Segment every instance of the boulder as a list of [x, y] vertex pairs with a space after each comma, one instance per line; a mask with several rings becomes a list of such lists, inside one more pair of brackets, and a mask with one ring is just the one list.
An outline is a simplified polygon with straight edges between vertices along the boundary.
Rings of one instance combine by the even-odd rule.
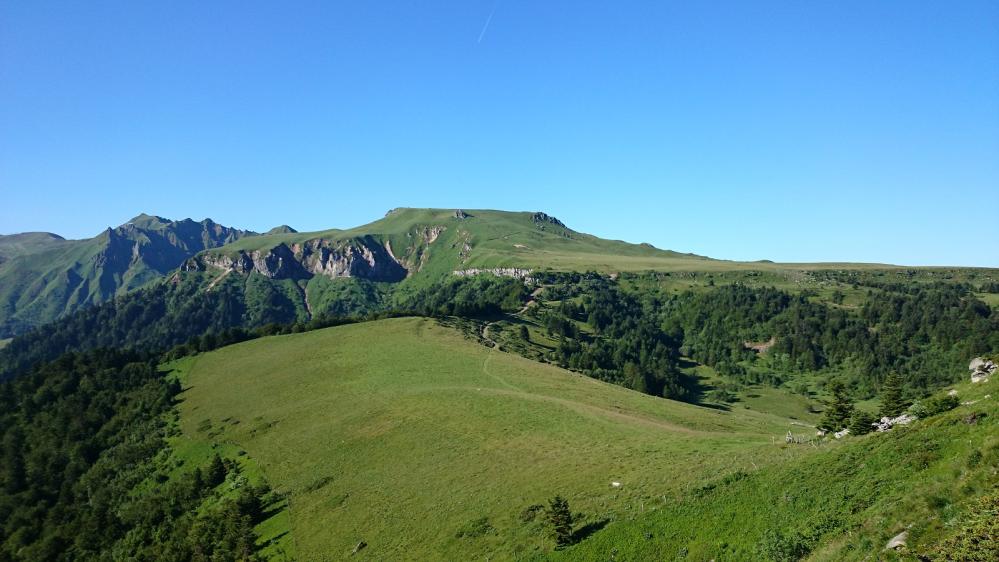
[[971, 372], [971, 382], [974, 383], [988, 382], [991, 375], [994, 374], [999, 367], [994, 361], [985, 359], [981, 357], [975, 357], [969, 364], [969, 369]]
[[898, 550], [905, 547], [908, 537], [908, 531], [903, 531], [891, 539], [886, 545], [885, 550]]

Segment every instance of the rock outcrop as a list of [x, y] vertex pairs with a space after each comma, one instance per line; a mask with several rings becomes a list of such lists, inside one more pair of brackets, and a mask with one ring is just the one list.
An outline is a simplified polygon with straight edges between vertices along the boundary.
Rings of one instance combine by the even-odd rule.
[[547, 214], [543, 212], [535, 212], [532, 218], [535, 224], [541, 226], [548, 224], [558, 226], [563, 228], [567, 228], [565, 224], [555, 217]]
[[891, 430], [894, 426], [903, 425], [907, 425], [918, 419], [914, 416], [908, 413], [904, 413], [899, 416], [893, 418], [891, 417], [883, 417], [872, 425], [877, 432], [883, 432]]
[[212, 269], [228, 271], [245, 274], [255, 271], [269, 278], [278, 279], [307, 279], [317, 275], [333, 278], [361, 278], [374, 281], [396, 282], [405, 278], [408, 272], [392, 255], [386, 246], [373, 237], [368, 236], [344, 241], [317, 239], [289, 245], [282, 243], [268, 250], [239, 251], [235, 254], [206, 253], [189, 260], [183, 266], [184, 271], [206, 271]]
[[987, 382], [999, 367], [994, 361], [980, 357], [976, 357], [969, 363], [969, 369], [971, 372], [971, 382], [974, 383]]
[[489, 269], [471, 268], [472, 269], [457, 270], [452, 273], [458, 276], [473, 276], [481, 274], [490, 274], [501, 277], [511, 277], [520, 279], [526, 282], [532, 282], [533, 278], [531, 276], [532, 270], [520, 268], [493, 268]]
[[885, 550], [900, 550], [905, 548], [907, 543], [908, 537], [908, 531], [903, 531], [891, 539], [886, 545]]

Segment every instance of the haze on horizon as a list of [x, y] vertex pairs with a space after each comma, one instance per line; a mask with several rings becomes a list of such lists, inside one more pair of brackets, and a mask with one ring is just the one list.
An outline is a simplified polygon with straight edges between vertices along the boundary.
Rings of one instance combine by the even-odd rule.
[[120, 2], [5, 2], [0, 10], [0, 233], [51, 231], [69, 238], [89, 237], [143, 212], [173, 219], [209, 217], [223, 224], [262, 232], [283, 223], [302, 231], [358, 226], [398, 206], [547, 211], [578, 231], [723, 259], [999, 266], [999, 3], [843, 2], [834, 4], [621, 2], [613, 3], [486, 1], [417, 4], [306, 2], [292, 6], [237, 2], [136, 5]]

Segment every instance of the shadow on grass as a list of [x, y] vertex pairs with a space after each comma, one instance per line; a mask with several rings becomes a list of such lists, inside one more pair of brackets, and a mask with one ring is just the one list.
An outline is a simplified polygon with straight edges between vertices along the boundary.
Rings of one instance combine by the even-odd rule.
[[611, 520], [605, 518], [594, 522], [589, 523], [580, 528], [573, 533], [573, 543], [580, 543], [594, 533], [604, 528]]

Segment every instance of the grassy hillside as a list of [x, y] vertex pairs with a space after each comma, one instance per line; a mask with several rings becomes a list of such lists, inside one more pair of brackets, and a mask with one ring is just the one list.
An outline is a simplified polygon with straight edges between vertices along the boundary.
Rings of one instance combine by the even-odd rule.
[[0, 263], [20, 255], [34, 253], [42, 250], [61, 245], [67, 242], [65, 239], [55, 234], [44, 232], [30, 232], [10, 235], [0, 235]]
[[315, 239], [344, 240], [370, 235], [384, 243], [388, 242], [398, 257], [420, 251], [414, 244], [414, 234], [424, 228], [437, 226], [446, 228], [428, 247], [428, 256], [413, 264], [432, 272], [449, 272], [456, 269], [510, 267], [562, 270], [594, 270], [607, 272], [653, 270], [717, 271], [740, 270], [825, 269], [883, 267], [873, 264], [778, 264], [770, 262], [731, 262], [655, 248], [649, 245], [602, 239], [588, 234], [577, 232], [542, 214], [531, 212], [513, 212], [490, 210], [464, 210], [465, 216], [459, 219], [455, 209], [423, 209], [402, 208], [392, 210], [382, 219], [352, 229], [267, 235], [239, 241], [217, 251], [224, 252], [267, 250], [282, 243], [290, 245]]
[[[832, 561], [855, 560], [994, 560], [999, 556], [994, 509], [999, 503], [999, 414], [995, 396], [999, 386], [995, 381], [985, 384], [960, 384], [954, 388], [963, 403], [953, 410], [886, 433], [847, 438], [822, 450], [760, 471], [716, 480], [705, 486], [692, 488], [684, 499], [659, 506], [657, 510], [620, 525], [609, 526], [587, 540], [559, 554], [564, 560], [645, 560], [679, 558], [695, 560], [797, 560]], [[884, 550], [890, 539], [907, 530], [906, 546], [896, 552]]]
[[[261, 339], [224, 348], [184, 362], [180, 426], [188, 448], [212, 446], [242, 450], [275, 489], [287, 495], [289, 510], [262, 532], [301, 559], [344, 559], [363, 541], [357, 559], [513, 559], [622, 560], [671, 559], [795, 560], [806, 555], [816, 560], [867, 559], [897, 533], [909, 530], [909, 553], [928, 553], [974, 524], [978, 498], [996, 492], [999, 481], [999, 410], [995, 402], [996, 383], [955, 386], [963, 406], [890, 433], [795, 445], [782, 442], [788, 429], [808, 440], [815, 430], [783, 415], [799, 414], [798, 406], [779, 407], [783, 399], [775, 389], [751, 409], [716, 410], [650, 397], [470, 342], [455, 331], [425, 319], [394, 319]], [[566, 497], [576, 514], [576, 545], [556, 553], [533, 507], [557, 494]]]
[[792, 426], [787, 419], [747, 410], [727, 412], [649, 397], [476, 344], [428, 319], [395, 319], [256, 340], [199, 356], [186, 375], [187, 389], [182, 395], [181, 426], [188, 439], [232, 444], [248, 451], [273, 487], [290, 495], [291, 533], [301, 559], [340, 558], [362, 541], [369, 545], [357, 555], [363, 559], [465, 559], [482, 556], [507, 559], [546, 551], [538, 520], [522, 520], [524, 510], [559, 493], [568, 498], [574, 511], [582, 511], [591, 531], [616, 520], [634, 518], [666, 498], [676, 498], [698, 483], [807, 454], [806, 449], [784, 450], [772, 444]]

